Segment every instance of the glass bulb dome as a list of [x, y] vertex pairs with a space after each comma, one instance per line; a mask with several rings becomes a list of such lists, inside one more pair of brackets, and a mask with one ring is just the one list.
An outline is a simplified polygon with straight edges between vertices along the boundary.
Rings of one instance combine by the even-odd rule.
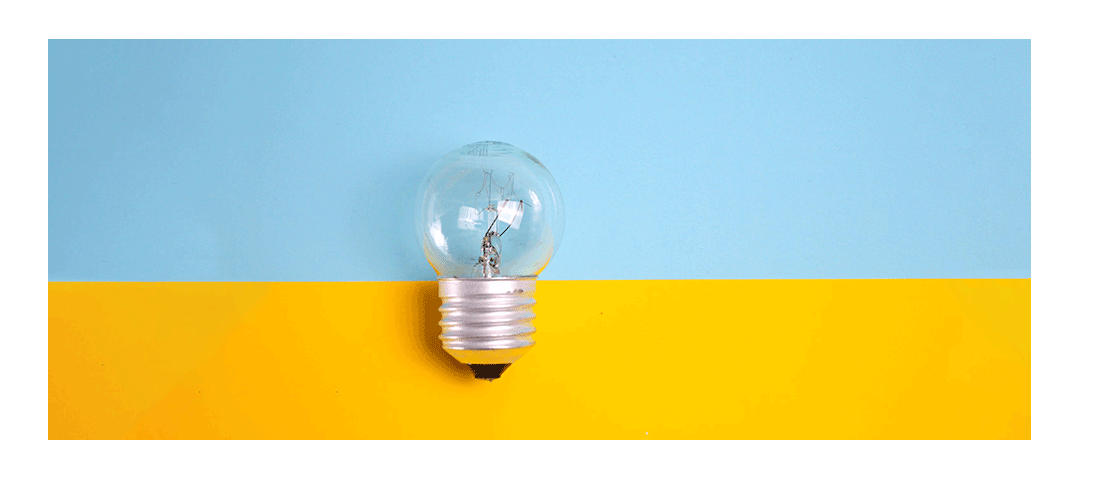
[[524, 150], [506, 143], [486, 141], [469, 144], [454, 150], [435, 163], [423, 181], [419, 193], [416, 224], [418, 239], [430, 264], [441, 277], [470, 278], [536, 276], [544, 269], [558, 248], [564, 229], [563, 199], [554, 179], [542, 163]]

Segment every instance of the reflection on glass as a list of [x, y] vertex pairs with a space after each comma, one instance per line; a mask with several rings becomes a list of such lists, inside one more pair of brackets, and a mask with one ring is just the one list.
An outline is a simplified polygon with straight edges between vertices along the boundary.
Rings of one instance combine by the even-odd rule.
[[564, 225], [563, 200], [552, 175], [536, 158], [515, 146], [499, 142], [478, 142], [458, 148], [437, 162], [423, 181], [418, 203], [417, 220], [419, 242], [431, 264], [442, 277], [536, 276], [547, 265], [559, 245]]

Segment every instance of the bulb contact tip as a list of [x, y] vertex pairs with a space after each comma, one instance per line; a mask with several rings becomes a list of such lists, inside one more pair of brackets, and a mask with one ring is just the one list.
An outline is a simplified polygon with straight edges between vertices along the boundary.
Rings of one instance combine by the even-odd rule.
[[474, 374], [475, 378], [486, 380], [490, 382], [502, 376], [500, 375], [512, 364], [468, 364]]

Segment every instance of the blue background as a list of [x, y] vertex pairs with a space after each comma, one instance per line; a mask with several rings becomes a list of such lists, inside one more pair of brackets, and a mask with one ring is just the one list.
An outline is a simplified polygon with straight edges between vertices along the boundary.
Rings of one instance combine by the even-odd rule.
[[420, 181], [435, 160], [460, 145], [486, 139], [506, 141], [533, 153], [552, 171], [566, 199], [567, 225], [562, 246], [541, 279], [859, 278], [1030, 277], [1030, 41], [50, 41], [49, 46], [49, 279], [53, 281], [293, 281], [426, 280], [435, 278], [413, 236], [414, 201]]

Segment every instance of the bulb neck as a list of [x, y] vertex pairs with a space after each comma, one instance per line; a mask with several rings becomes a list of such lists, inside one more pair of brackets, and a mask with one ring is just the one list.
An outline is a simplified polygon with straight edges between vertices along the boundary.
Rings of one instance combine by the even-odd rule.
[[[475, 367], [479, 365], [502, 365], [504, 369], [523, 355], [535, 344], [532, 335], [536, 330], [531, 321], [536, 317], [533, 311], [536, 276], [522, 277], [460, 278], [439, 278], [439, 295], [442, 300], [440, 325], [442, 329], [441, 339], [443, 348], [457, 360], [472, 367], [477, 376], [491, 376], [490, 372], [482, 374], [478, 371], [489, 371], [491, 367]], [[481, 377], [490, 380], [495, 378]]]

